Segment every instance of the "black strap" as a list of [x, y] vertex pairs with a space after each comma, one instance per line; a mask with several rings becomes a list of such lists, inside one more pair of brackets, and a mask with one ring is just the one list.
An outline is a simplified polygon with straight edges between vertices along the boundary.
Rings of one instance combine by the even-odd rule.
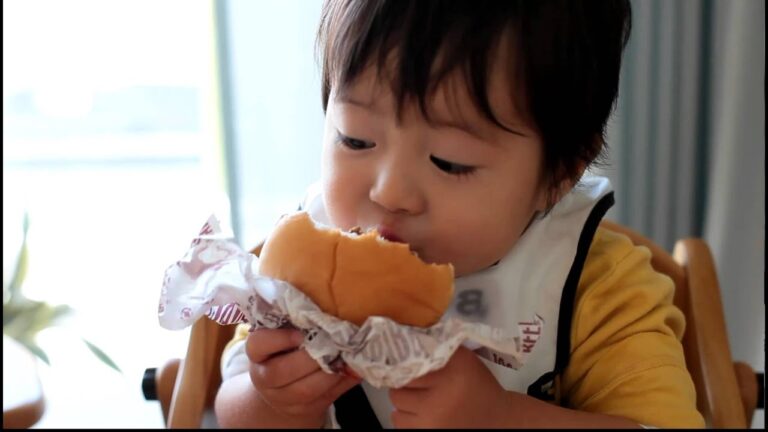
[[576, 254], [562, 291], [559, 312], [556, 348], [556, 357], [554, 370], [546, 373], [529, 386], [527, 394], [545, 401], [554, 399], [553, 388], [554, 378], [564, 370], [568, 363], [570, 355], [570, 338], [575, 297], [582, 271], [595, 234], [600, 222], [615, 201], [613, 192], [609, 192], [598, 201], [586, 220], [578, 242]]
[[340, 427], [345, 429], [349, 428], [362, 430], [383, 429], [369, 402], [367, 397], [361, 385], [357, 385], [338, 398], [334, 403], [336, 414], [336, 419]]
[[560, 316], [558, 320], [558, 330], [555, 372], [559, 374], [567, 366], [570, 354], [570, 339], [573, 311], [576, 292], [586, 259], [589, 250], [600, 222], [615, 201], [613, 192], [609, 192], [598, 201], [588, 217], [579, 239], [576, 256], [566, 280], [560, 303]]

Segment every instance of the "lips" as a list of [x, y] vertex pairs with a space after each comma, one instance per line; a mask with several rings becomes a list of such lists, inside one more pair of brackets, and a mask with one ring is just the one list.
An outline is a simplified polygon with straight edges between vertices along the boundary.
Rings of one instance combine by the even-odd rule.
[[380, 236], [385, 239], [391, 242], [405, 243], [407, 242], [397, 235], [394, 231], [389, 228], [385, 227], [377, 227], [377, 231], [378, 231]]
[[415, 256], [420, 257], [421, 253], [417, 249], [416, 245], [406, 240], [398, 235], [393, 229], [386, 226], [378, 225], [375, 230], [379, 233], [379, 236], [390, 242], [401, 243], [408, 245], [409, 249]]

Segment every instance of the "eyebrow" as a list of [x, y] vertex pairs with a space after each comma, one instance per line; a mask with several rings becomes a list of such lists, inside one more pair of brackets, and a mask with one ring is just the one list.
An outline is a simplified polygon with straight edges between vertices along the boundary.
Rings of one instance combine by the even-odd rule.
[[[477, 129], [471, 125], [463, 122], [459, 122], [448, 120], [437, 120], [431, 117], [428, 123], [432, 126], [438, 128], [444, 128], [457, 129], [470, 135], [482, 141], [488, 141]], [[376, 113], [380, 113], [373, 102], [363, 102], [352, 98], [347, 95], [340, 95], [336, 98], [341, 102], [362, 108]], [[507, 132], [523, 137], [528, 137], [528, 135], [508, 127]]]

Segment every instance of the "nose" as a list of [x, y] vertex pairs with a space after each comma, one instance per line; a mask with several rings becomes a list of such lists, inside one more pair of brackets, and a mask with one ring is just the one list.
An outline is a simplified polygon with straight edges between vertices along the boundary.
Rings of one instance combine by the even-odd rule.
[[426, 202], [422, 190], [413, 174], [408, 172], [407, 167], [398, 167], [396, 162], [390, 164], [379, 172], [374, 183], [370, 189], [369, 194], [369, 199], [388, 212], [397, 214], [414, 215], [418, 214], [424, 211]]

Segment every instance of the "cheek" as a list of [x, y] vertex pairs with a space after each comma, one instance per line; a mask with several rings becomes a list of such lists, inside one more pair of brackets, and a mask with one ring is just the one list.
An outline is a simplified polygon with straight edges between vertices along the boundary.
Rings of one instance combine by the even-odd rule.
[[464, 201], [465, 205], [446, 208], [444, 214], [453, 216], [449, 218], [441, 218], [439, 232], [434, 232], [441, 243], [435, 251], [441, 254], [439, 261], [444, 262], [448, 261], [453, 262], [458, 276], [485, 269], [506, 255], [517, 242], [521, 234], [535, 213], [534, 194], [520, 191], [507, 191], [501, 194], [497, 189], [496, 193], [483, 194], [483, 200], [473, 200], [471, 205]]
[[357, 224], [358, 214], [364, 199], [368, 196], [365, 187], [365, 179], [361, 177], [345, 159], [334, 153], [332, 149], [326, 149], [323, 156], [323, 163], [321, 179], [322, 190], [326, 212], [332, 224], [343, 229], [349, 229]]
[[487, 268], [506, 255], [519, 238], [519, 233], [525, 228], [525, 223], [519, 224], [512, 223], [504, 224], [498, 223], [498, 219], [487, 219], [482, 222], [475, 222], [473, 226], [465, 225], [464, 229], [454, 230], [454, 234], [447, 238], [450, 245], [447, 249], [452, 251], [451, 261], [453, 261], [458, 275], [462, 275], [475, 272]]

